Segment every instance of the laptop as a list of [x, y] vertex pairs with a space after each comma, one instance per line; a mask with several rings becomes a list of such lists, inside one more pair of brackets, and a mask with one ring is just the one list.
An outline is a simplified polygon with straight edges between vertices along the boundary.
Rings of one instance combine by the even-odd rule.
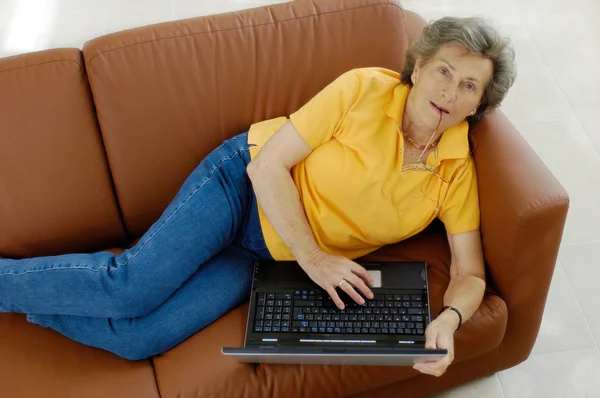
[[339, 310], [324, 290], [314, 283], [296, 262], [261, 261], [255, 263], [244, 348], [222, 348], [222, 354], [250, 363], [375, 365], [410, 366], [419, 362], [436, 361], [448, 354], [446, 349], [425, 349], [425, 330], [430, 321], [427, 264], [423, 262], [358, 262], [369, 272], [375, 283], [372, 300], [366, 299], [366, 305], [360, 306], [339, 288], [337, 292], [346, 305], [343, 311]]

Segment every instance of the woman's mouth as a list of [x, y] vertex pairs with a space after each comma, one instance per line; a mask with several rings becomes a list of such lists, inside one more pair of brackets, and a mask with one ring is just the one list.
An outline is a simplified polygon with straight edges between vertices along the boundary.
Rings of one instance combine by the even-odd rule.
[[435, 111], [440, 114], [445, 115], [449, 115], [450, 113], [448, 110], [443, 107], [439, 106], [433, 102], [431, 101], [430, 100], [430, 104]]

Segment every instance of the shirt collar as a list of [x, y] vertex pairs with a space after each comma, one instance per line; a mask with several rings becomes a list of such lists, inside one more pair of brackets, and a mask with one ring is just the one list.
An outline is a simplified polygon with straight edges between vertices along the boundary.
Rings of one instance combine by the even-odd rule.
[[[465, 120], [458, 124], [449, 128], [443, 132], [442, 137], [438, 145], [438, 154], [440, 160], [449, 159], [464, 159], [469, 157], [470, 151], [468, 136], [469, 128], [468, 122]], [[396, 122], [397, 127], [400, 123], [400, 118], [404, 111], [406, 100], [410, 91], [410, 87], [404, 84], [400, 84], [394, 88], [393, 97], [390, 102], [385, 105], [384, 110], [387, 116], [391, 118]]]

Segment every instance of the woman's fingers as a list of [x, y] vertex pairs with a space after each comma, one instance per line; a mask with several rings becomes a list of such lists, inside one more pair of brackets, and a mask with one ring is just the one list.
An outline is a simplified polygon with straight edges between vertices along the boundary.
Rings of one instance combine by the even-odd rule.
[[342, 310], [346, 307], [345, 306], [343, 302], [340, 298], [336, 291], [335, 287], [328, 285], [325, 289], [329, 295], [332, 299], [335, 305], [341, 310]]
[[346, 281], [346, 283], [341, 284], [340, 288], [351, 298], [360, 305], [364, 305], [365, 301], [364, 300], [356, 291], [353, 286], [350, 282]]
[[354, 262], [351, 263], [353, 263], [352, 272], [361, 278], [367, 285], [372, 287], [374, 284], [374, 282], [372, 278], [366, 269], [358, 264]]
[[[370, 290], [362, 279], [352, 273], [349, 273], [351, 274], [345, 278], [365, 297], [369, 299], [373, 299], [373, 294], [371, 290]], [[364, 300], [363, 303], [358, 303], [360, 304], [364, 304]]]

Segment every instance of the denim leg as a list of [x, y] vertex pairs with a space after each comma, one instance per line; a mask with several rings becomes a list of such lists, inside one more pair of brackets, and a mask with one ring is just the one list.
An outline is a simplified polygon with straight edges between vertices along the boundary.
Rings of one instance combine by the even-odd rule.
[[248, 299], [251, 287], [253, 264], [256, 257], [253, 253], [239, 246], [231, 245], [207, 262], [170, 297], [156, 309], [144, 316], [130, 319], [108, 319], [72, 316], [48, 315], [28, 315], [29, 321], [52, 329], [78, 342], [103, 349], [130, 360], [139, 360], [161, 353], [180, 343]]
[[56, 314], [108, 318], [128, 318], [141, 316], [155, 309], [169, 297], [208, 260], [232, 243], [244, 221], [253, 197], [251, 184], [247, 176], [246, 167], [250, 159], [246, 132], [226, 141], [204, 159], [188, 178], [164, 213], [135, 246], [119, 255], [104, 252], [92, 254], [75, 254], [17, 260], [4, 259], [0, 263], [0, 306], [5, 311], [35, 314]]

